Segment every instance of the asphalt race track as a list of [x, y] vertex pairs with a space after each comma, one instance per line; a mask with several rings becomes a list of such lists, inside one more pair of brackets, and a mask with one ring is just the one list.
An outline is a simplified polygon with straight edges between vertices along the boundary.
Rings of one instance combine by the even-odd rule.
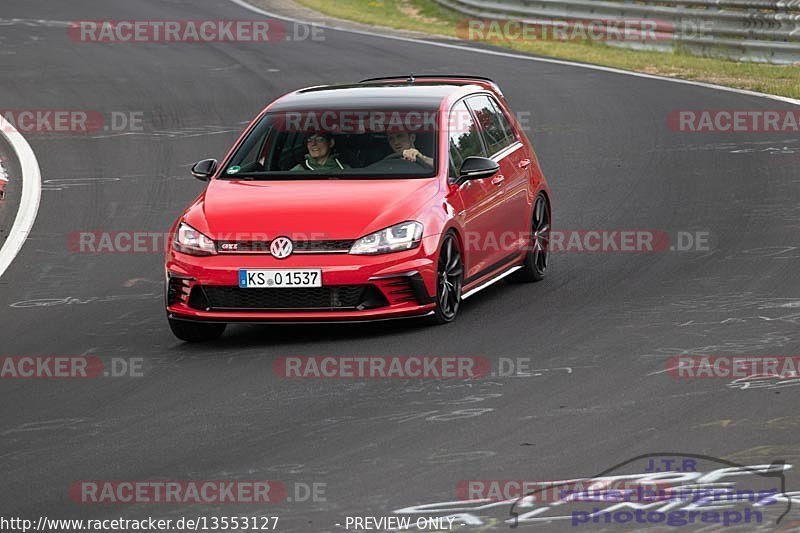
[[[258, 15], [225, 0], [70, 1], [4, 0], [0, 17], [0, 108], [81, 109], [143, 113], [143, 131], [25, 135], [40, 162], [43, 190], [38, 217], [28, 240], [0, 282], [1, 356], [82, 355], [142, 361], [142, 376], [71, 380], [3, 379], [0, 418], [0, 507], [3, 516], [78, 518], [217, 516], [280, 516], [279, 532], [342, 532], [346, 516], [387, 516], [404, 507], [455, 500], [459, 480], [504, 479], [556, 480], [590, 477], [642, 454], [700, 454], [739, 464], [800, 463], [796, 388], [790, 382], [757, 387], [734, 386], [726, 379], [673, 379], [664, 369], [673, 355], [790, 355], [800, 353], [800, 174], [800, 136], [763, 133], [684, 133], [666, 127], [669, 113], [681, 109], [793, 110], [791, 104], [707, 88], [328, 30], [323, 41], [191, 44], [73, 42], [66, 33], [69, 20], [248, 19]], [[206, 157], [222, 158], [248, 120], [273, 98], [300, 87], [408, 72], [480, 74], [497, 80], [515, 111], [529, 113], [531, 137], [553, 191], [554, 229], [589, 230], [651, 229], [708, 234], [708, 249], [651, 253], [554, 253], [546, 281], [530, 285], [498, 284], [468, 300], [454, 324], [435, 328], [402, 321], [369, 325], [235, 326], [218, 342], [199, 346], [179, 343], [168, 330], [163, 308], [162, 253], [82, 253], [69, 244], [70, 234], [83, 231], [163, 232], [204, 186], [188, 174], [191, 164]], [[286, 355], [463, 355], [531, 360], [531, 375], [472, 380], [287, 380], [274, 375], [272, 361]], [[69, 498], [69, 487], [81, 480], [159, 480], [271, 479], [284, 481], [292, 499], [271, 505], [81, 505]], [[475, 513], [467, 532], [508, 530], [509, 505]], [[291, 487], [324, 483], [325, 498], [298, 502]], [[568, 521], [519, 524], [522, 529], [575, 530]], [[796, 468], [787, 471], [787, 490], [800, 490]], [[797, 505], [783, 523], [800, 516]]]

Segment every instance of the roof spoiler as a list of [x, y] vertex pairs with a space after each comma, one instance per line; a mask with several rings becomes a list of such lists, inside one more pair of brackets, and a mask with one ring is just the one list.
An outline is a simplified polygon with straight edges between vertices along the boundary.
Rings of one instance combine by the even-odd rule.
[[401, 80], [411, 84], [418, 80], [444, 79], [456, 81], [479, 82], [490, 85], [498, 94], [502, 95], [502, 92], [496, 82], [489, 78], [469, 75], [451, 74], [433, 74], [419, 75], [412, 74], [408, 75], [404, 75], [370, 78], [359, 81], [359, 83], [382, 82]]

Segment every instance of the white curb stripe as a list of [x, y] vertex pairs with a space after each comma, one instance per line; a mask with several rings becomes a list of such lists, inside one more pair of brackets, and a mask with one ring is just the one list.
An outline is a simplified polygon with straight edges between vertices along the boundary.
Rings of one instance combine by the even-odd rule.
[[702, 82], [672, 78], [635, 72], [597, 65], [591, 65], [564, 60], [537, 57], [521, 54], [484, 49], [462, 45], [430, 41], [399, 36], [381, 34], [369, 31], [359, 30], [308, 22], [272, 13], [252, 5], [245, 0], [228, 0], [244, 8], [267, 17], [301, 24], [314, 25], [321, 28], [355, 34], [427, 45], [509, 58], [583, 68], [623, 75], [689, 85], [751, 96], [765, 98], [800, 106], [800, 100], [787, 97], [728, 87]]
[[9, 142], [19, 161], [22, 174], [22, 192], [20, 204], [16, 217], [7, 239], [0, 251], [0, 277], [2, 276], [22, 247], [35, 221], [38, 211], [41, 193], [41, 172], [35, 155], [26, 139], [0, 114], [0, 132]]

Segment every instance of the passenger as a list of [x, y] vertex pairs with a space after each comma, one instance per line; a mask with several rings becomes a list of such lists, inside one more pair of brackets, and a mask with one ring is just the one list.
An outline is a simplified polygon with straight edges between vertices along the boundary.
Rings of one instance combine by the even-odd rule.
[[394, 131], [387, 134], [387, 139], [394, 153], [387, 157], [396, 157], [395, 153], [407, 161], [413, 162], [417, 162], [429, 168], [433, 168], [434, 163], [433, 158], [426, 156], [419, 151], [414, 145], [416, 138], [416, 134], [405, 131]]
[[295, 171], [322, 171], [341, 170], [349, 167], [341, 162], [335, 154], [331, 151], [335, 144], [335, 141], [329, 133], [312, 133], [307, 136], [306, 141], [308, 153], [305, 158], [304, 162], [297, 165], [290, 170]]

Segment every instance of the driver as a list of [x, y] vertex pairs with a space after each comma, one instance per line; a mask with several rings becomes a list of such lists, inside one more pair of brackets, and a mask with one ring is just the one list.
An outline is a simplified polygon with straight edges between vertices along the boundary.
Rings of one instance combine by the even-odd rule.
[[306, 142], [308, 153], [305, 158], [304, 162], [297, 165], [290, 170], [294, 171], [320, 171], [341, 170], [349, 167], [339, 161], [338, 157], [331, 151], [335, 144], [335, 142], [330, 133], [311, 133], [306, 138]]
[[399, 155], [405, 160], [412, 162], [417, 162], [429, 168], [433, 168], [434, 163], [433, 158], [426, 156], [419, 151], [414, 145], [416, 138], [416, 134], [405, 131], [392, 131], [387, 134], [387, 139], [394, 153], [387, 157], [391, 157], [395, 154]]

